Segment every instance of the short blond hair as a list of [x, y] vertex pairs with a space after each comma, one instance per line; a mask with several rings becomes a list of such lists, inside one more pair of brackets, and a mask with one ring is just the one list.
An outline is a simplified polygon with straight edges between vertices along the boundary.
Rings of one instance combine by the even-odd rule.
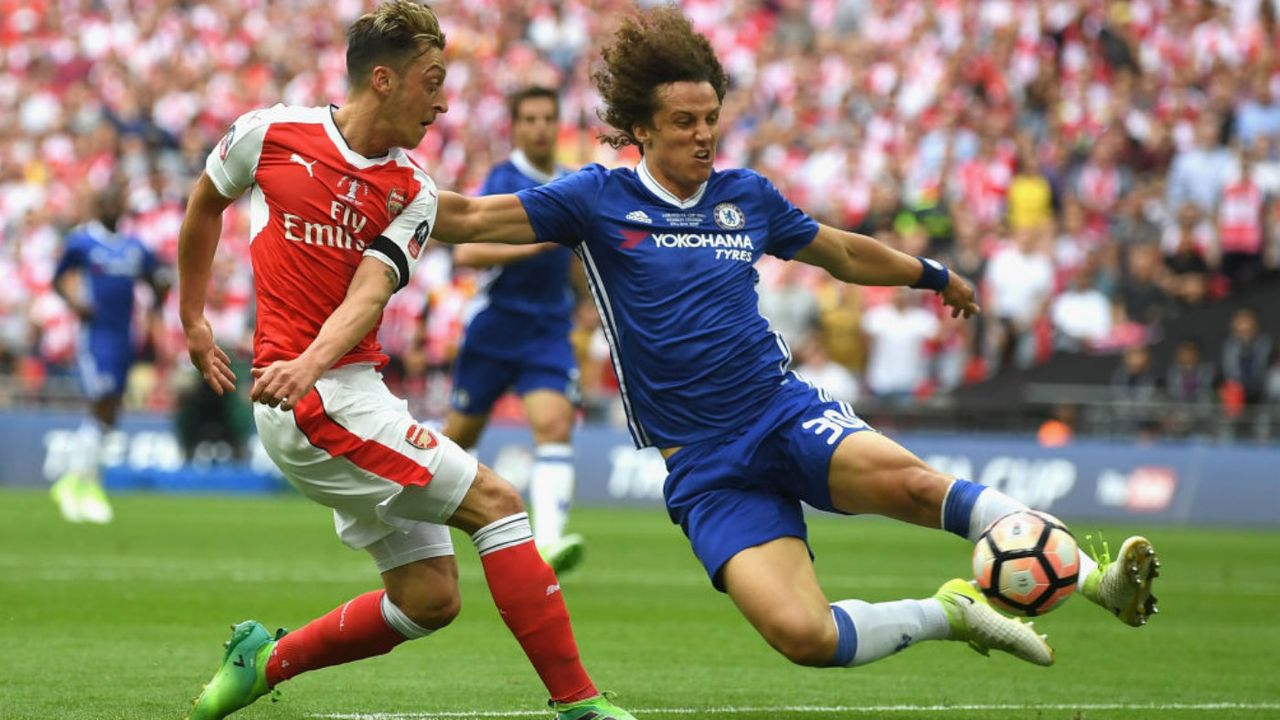
[[367, 80], [376, 66], [383, 65], [401, 71], [415, 58], [432, 48], [444, 50], [446, 40], [437, 17], [430, 7], [411, 0], [388, 0], [355, 21], [348, 30], [348, 47], [346, 57], [349, 82], [353, 85], [361, 84]]

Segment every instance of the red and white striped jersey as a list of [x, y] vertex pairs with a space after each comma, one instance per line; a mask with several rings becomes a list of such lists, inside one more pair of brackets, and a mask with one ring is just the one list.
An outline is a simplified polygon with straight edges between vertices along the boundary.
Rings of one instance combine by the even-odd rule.
[[[250, 191], [250, 247], [257, 302], [257, 320], [254, 337], [254, 365], [260, 367], [299, 356], [315, 338], [324, 322], [343, 301], [356, 268], [365, 256], [376, 258], [394, 269], [403, 288], [417, 264], [435, 221], [438, 196], [433, 180], [398, 147], [377, 158], [366, 158], [351, 149], [334, 122], [331, 107], [276, 106], [241, 115], [207, 159], [206, 172], [219, 192], [230, 199]], [[385, 363], [375, 327], [333, 366], [362, 362]]]
[[1219, 241], [1222, 252], [1255, 254], [1261, 252], [1263, 236], [1262, 220], [1264, 207], [1264, 196], [1253, 181], [1238, 181], [1229, 184], [1224, 188], [1218, 211]]

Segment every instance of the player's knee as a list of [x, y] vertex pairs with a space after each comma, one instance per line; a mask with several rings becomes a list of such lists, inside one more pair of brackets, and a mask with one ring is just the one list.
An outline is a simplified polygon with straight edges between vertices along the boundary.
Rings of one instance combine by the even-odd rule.
[[793, 663], [804, 666], [822, 667], [828, 664], [835, 652], [836, 638], [833, 624], [829, 622], [820, 622], [811, 617], [796, 614], [776, 618], [765, 632], [766, 640], [780, 653]]
[[456, 585], [450, 588], [411, 586], [393, 594], [389, 589], [388, 594], [391, 600], [413, 623], [426, 630], [438, 630], [450, 624], [459, 614], [462, 605]]
[[480, 465], [472, 490], [476, 492], [476, 509], [484, 519], [490, 522], [524, 511], [523, 502], [519, 493], [513, 486], [490, 469]]
[[531, 423], [531, 431], [538, 445], [552, 443], [566, 444], [570, 442], [573, 422], [572, 417], [564, 417], [558, 415], [551, 417], [543, 417]]

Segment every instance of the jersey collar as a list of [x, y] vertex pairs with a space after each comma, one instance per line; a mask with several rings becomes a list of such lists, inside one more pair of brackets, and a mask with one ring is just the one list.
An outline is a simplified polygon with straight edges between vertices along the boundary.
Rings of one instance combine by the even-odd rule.
[[661, 200], [680, 209], [687, 209], [695, 206], [701, 201], [708, 183], [703, 183], [693, 195], [683, 201], [660, 185], [647, 169], [646, 159], [642, 157], [636, 169], [637, 176], [647, 190]]
[[563, 170], [557, 164], [555, 174], [549, 174], [544, 172], [535, 166], [521, 149], [514, 149], [510, 156], [510, 160], [519, 172], [532, 180], [536, 181], [541, 184], [546, 184], [564, 175]]
[[347, 163], [359, 169], [364, 169], [382, 165], [394, 159], [399, 151], [399, 148], [392, 148], [384, 155], [373, 158], [367, 157], [353, 150], [349, 145], [334, 121], [333, 114], [338, 107], [330, 104], [323, 114], [323, 123], [326, 133]]

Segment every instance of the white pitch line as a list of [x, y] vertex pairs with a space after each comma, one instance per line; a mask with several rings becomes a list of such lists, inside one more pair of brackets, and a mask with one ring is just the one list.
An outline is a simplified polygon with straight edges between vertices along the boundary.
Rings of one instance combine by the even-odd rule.
[[[673, 714], [726, 715], [768, 713], [844, 713], [849, 714], [972, 711], [1114, 710], [1141, 710], [1164, 711], [1187, 710], [1280, 710], [1280, 703], [1173, 703], [1157, 704], [1087, 703], [1083, 704], [991, 704], [923, 705], [831, 706], [776, 706], [742, 707], [727, 706], [703, 708], [654, 708], [629, 710], [639, 715]], [[463, 718], [523, 718], [548, 717], [549, 710], [530, 711], [446, 711], [422, 713], [334, 713], [314, 714], [309, 717], [331, 720], [427, 720]]]

